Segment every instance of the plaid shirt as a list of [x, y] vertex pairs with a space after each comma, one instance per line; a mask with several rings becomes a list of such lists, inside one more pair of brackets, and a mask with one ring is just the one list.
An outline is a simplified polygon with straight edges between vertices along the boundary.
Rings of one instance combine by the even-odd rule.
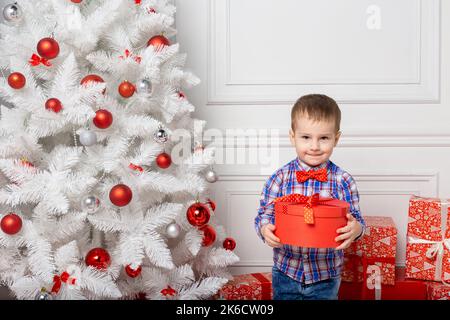
[[[327, 167], [328, 181], [324, 182], [310, 179], [302, 183], [297, 182], [295, 171], [305, 171], [313, 169], [297, 158], [275, 172], [267, 181], [262, 192], [258, 213], [255, 219], [255, 226], [258, 236], [264, 241], [261, 231], [262, 226], [269, 223], [275, 224], [274, 205], [266, 206], [269, 202], [278, 197], [294, 193], [310, 196], [314, 193], [320, 193], [321, 196], [334, 198], [346, 201], [350, 204], [350, 213], [363, 225], [363, 235], [365, 230], [365, 222], [361, 215], [359, 205], [359, 194], [353, 177], [329, 160], [314, 169]], [[332, 248], [305, 248], [288, 245], [284, 245], [280, 248], [273, 248], [273, 254], [274, 265], [288, 276], [300, 282], [308, 284], [340, 276], [343, 263], [343, 250], [336, 250]]]

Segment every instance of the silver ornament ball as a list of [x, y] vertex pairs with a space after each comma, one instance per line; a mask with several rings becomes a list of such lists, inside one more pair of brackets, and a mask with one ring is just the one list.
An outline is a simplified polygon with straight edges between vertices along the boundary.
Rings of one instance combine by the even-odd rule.
[[175, 223], [170, 223], [166, 228], [166, 234], [168, 238], [176, 238], [179, 236], [181, 229], [179, 225]]
[[211, 169], [212, 170], [208, 170], [205, 174], [205, 178], [208, 182], [213, 183], [217, 181], [218, 181], [218, 174], [217, 176], [216, 172]]
[[136, 85], [137, 91], [138, 93], [149, 94], [152, 92], [152, 85], [150, 81], [146, 79], [142, 79], [138, 81]]
[[82, 130], [84, 131], [80, 132], [79, 137], [80, 143], [84, 146], [91, 146], [97, 143], [97, 137], [95, 132], [88, 130]]
[[40, 290], [36, 296], [35, 295], [35, 300], [53, 300], [53, 297], [49, 292], [42, 290], [41, 291]]
[[83, 211], [85, 211], [89, 213], [94, 213], [99, 209], [100, 205], [100, 200], [96, 197], [91, 195], [86, 197], [82, 200], [82, 207]]
[[6, 21], [11, 22], [18, 22], [22, 19], [23, 15], [23, 12], [20, 6], [16, 3], [12, 4], [10, 4], [4, 7], [3, 12], [3, 16]]
[[155, 132], [154, 137], [155, 140], [159, 143], [164, 143], [168, 141], [168, 136], [167, 132], [163, 129], [159, 129], [159, 130]]

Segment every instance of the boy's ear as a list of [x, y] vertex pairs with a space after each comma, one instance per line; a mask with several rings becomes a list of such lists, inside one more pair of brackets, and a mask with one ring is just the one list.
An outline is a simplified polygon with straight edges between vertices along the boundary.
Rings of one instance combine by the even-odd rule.
[[295, 147], [295, 138], [294, 140], [295, 135], [294, 130], [293, 132], [292, 127], [289, 131], [289, 135], [290, 141], [293, 147], [294, 145]]
[[341, 131], [338, 131], [336, 135], [335, 140], [334, 146], [336, 147], [337, 144], [341, 136]]

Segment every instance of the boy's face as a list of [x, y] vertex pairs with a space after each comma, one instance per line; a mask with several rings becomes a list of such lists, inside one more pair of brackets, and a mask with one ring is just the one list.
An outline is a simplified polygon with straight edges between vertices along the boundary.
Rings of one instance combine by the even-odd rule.
[[327, 161], [330, 157], [334, 148], [337, 144], [341, 133], [336, 131], [334, 121], [315, 121], [302, 114], [297, 117], [295, 125], [295, 132], [290, 129], [290, 140], [293, 146], [295, 147], [297, 155], [303, 162], [312, 167], [318, 166]]

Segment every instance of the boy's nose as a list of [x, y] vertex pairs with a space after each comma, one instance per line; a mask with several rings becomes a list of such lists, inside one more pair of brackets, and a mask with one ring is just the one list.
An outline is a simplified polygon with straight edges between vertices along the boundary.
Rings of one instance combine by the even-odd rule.
[[320, 145], [318, 141], [313, 141], [311, 144], [310, 148], [312, 149], [310, 150], [320, 150]]

